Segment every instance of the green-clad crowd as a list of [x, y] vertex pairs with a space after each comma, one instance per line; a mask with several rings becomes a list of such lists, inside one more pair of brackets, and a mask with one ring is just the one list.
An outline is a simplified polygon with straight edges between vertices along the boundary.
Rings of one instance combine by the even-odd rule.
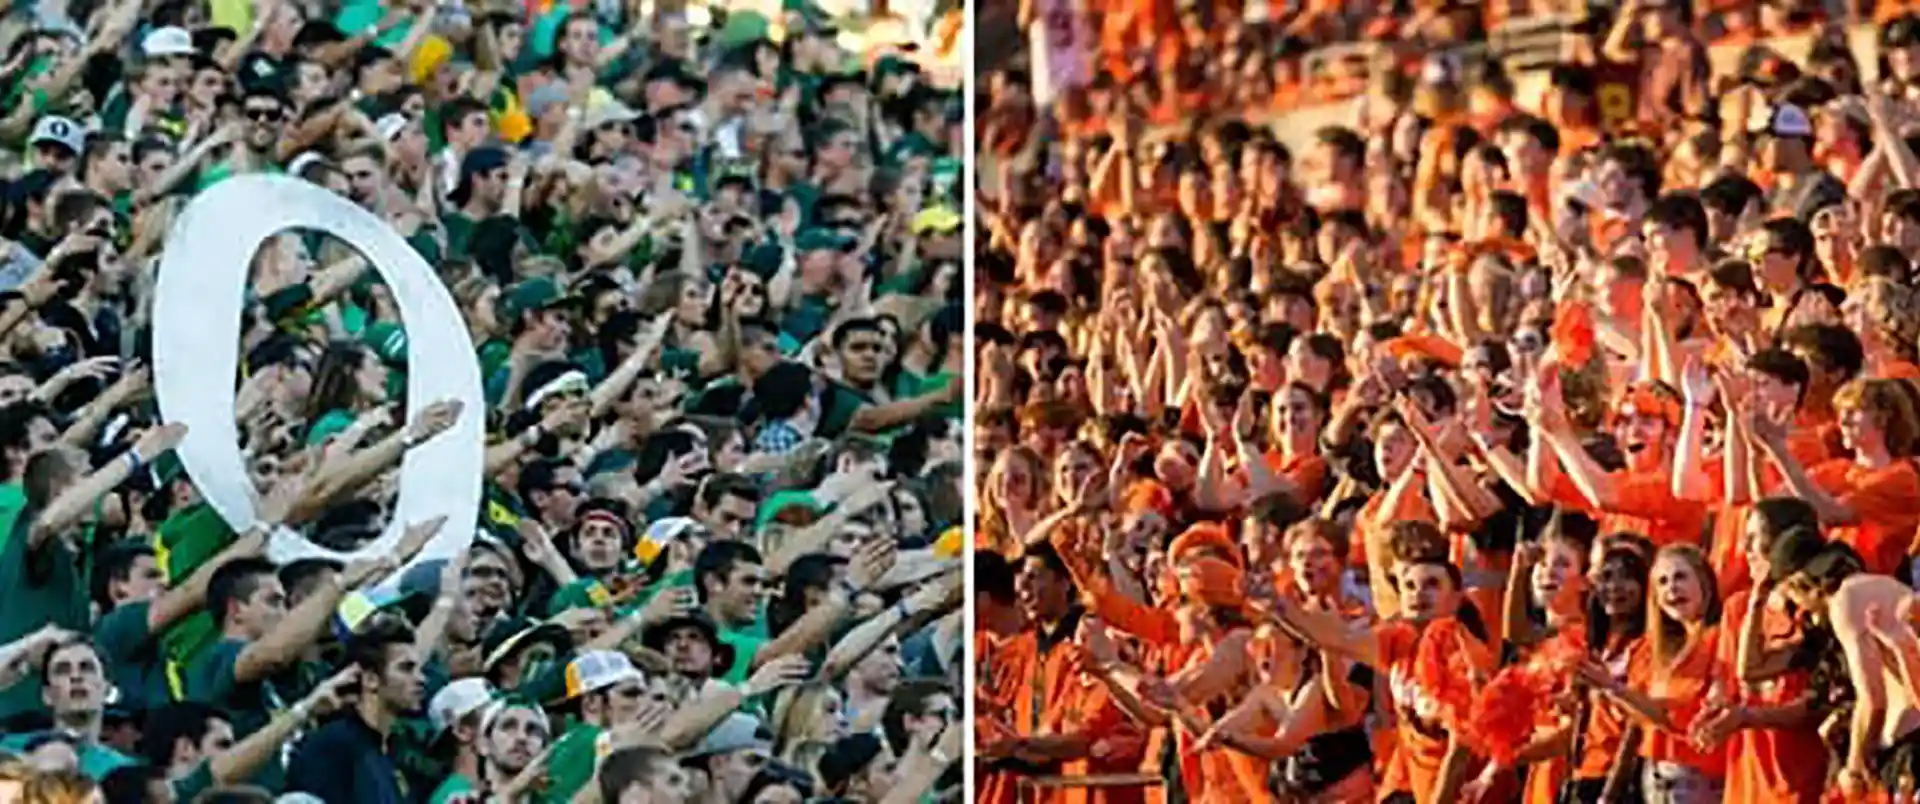
[[[962, 521], [961, 88], [937, 80], [928, 40], [884, 41], [891, 20], [833, 15], [805, 0], [764, 8], [544, 0], [439, 5], [411, 0], [107, 0], [14, 8], [0, 16], [0, 687], [0, 779], [61, 779], [117, 802], [265, 801], [295, 792], [336, 802], [958, 800]], [[172, 451], [187, 434], [154, 404], [154, 373], [197, 370], [151, 361], [154, 278], [175, 223], [203, 190], [234, 176], [272, 174], [328, 188], [389, 225], [438, 275], [469, 330], [472, 354], [426, 354], [410, 341], [395, 292], [351, 245], [317, 232], [283, 231], [260, 245], [245, 290], [233, 413], [260, 524], [239, 528], [199, 492], [205, 484]], [[424, 442], [461, 437], [475, 420], [485, 434], [482, 505], [467, 518], [394, 523], [400, 466]], [[411, 363], [473, 359], [485, 387], [479, 401], [408, 398]]]

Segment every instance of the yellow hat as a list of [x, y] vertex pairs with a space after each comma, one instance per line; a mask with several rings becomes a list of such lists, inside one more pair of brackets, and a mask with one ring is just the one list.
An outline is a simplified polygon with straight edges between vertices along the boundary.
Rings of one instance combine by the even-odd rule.
[[952, 527], [942, 532], [933, 546], [934, 554], [940, 558], [957, 558], [964, 552], [966, 539], [962, 529], [958, 527]]
[[444, 38], [434, 34], [426, 38], [416, 49], [410, 67], [414, 84], [425, 84], [429, 77], [450, 60], [453, 52], [451, 44]]
[[924, 235], [931, 231], [945, 233], [958, 232], [964, 219], [950, 206], [941, 205], [928, 208], [918, 213], [912, 220], [912, 230], [917, 234]]

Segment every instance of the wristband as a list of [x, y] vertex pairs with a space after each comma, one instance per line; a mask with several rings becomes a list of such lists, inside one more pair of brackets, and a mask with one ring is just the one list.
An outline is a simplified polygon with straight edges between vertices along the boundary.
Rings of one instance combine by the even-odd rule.
[[145, 462], [138, 450], [136, 445], [128, 448], [124, 456], [127, 460], [130, 471], [138, 471]]
[[853, 598], [857, 597], [864, 592], [849, 580], [841, 580], [839, 584], [839, 589], [848, 596], [850, 603]]
[[907, 599], [903, 598], [895, 603], [892, 607], [902, 620], [910, 619], [914, 614], [908, 604]]
[[937, 763], [944, 765], [951, 764], [953, 759], [936, 746], [929, 751], [929, 756]]

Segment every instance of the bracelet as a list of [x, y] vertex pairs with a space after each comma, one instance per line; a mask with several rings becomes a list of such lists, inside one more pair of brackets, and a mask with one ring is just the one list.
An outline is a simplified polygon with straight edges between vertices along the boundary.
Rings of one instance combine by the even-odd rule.
[[145, 462], [143, 458], [140, 454], [136, 446], [130, 446], [125, 453], [124, 456], [127, 460], [130, 471], [138, 471]]
[[912, 619], [913, 613], [908, 605], [908, 601], [904, 598], [897, 602], [892, 607], [902, 620]]
[[849, 580], [841, 580], [839, 583], [839, 589], [846, 594], [850, 601], [862, 594], [862, 590]]
[[939, 748], [934, 746], [929, 752], [929, 756], [937, 763], [944, 765], [952, 763], [952, 758]]

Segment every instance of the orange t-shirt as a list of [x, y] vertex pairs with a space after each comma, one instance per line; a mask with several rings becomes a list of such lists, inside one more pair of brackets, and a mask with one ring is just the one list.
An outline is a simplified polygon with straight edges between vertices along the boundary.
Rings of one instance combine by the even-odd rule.
[[[1745, 729], [1735, 732], [1727, 743], [1727, 772], [1725, 800], [1814, 804], [1820, 800], [1826, 781], [1824, 763], [1807, 761], [1808, 757], [1819, 757], [1827, 750], [1814, 726], [1792, 729]], [[1791, 670], [1781, 676], [1756, 685], [1739, 685], [1737, 698], [1742, 704], [1775, 707], [1787, 705], [1804, 695], [1811, 686], [1812, 674], [1805, 670]], [[1721, 641], [1720, 659], [1729, 668], [1737, 667], [1738, 619], [1744, 617], [1751, 592], [1742, 592], [1727, 598], [1724, 610], [1733, 630]], [[1769, 605], [1763, 619], [1763, 635], [1768, 641], [1792, 639], [1798, 630], [1796, 624], [1782, 611]]]
[[1614, 488], [1615, 500], [1609, 508], [1603, 510], [1589, 502], [1565, 474], [1558, 474], [1551, 498], [1554, 502], [1598, 515], [1601, 536], [1622, 532], [1644, 533], [1658, 547], [1679, 543], [1700, 544], [1706, 524], [1707, 505], [1678, 499], [1673, 495], [1671, 473], [1664, 470], [1657, 474], [1642, 474], [1623, 469], [1607, 473]]
[[1672, 665], [1662, 670], [1654, 665], [1652, 636], [1638, 644], [1629, 658], [1627, 683], [1633, 689], [1649, 697], [1666, 710], [1678, 733], [1650, 727], [1644, 729], [1639, 755], [1649, 761], [1682, 764], [1716, 779], [1726, 775], [1727, 753], [1725, 744], [1701, 751], [1692, 744], [1686, 734], [1705, 707], [1709, 691], [1718, 684], [1722, 689], [1732, 689], [1731, 667], [1720, 656], [1720, 626], [1707, 626], [1695, 643], [1670, 660]]
[[[1596, 692], [1589, 695], [1588, 715], [1581, 741], [1581, 750], [1573, 778], [1585, 780], [1605, 778], [1614, 765], [1629, 725], [1625, 715], [1614, 701]], [[1645, 642], [1644, 638], [1637, 638], [1621, 652], [1603, 660], [1615, 679], [1622, 682], [1628, 681], [1631, 658]]]
[[1811, 481], [1855, 511], [1858, 521], [1856, 525], [1833, 527], [1830, 532], [1831, 538], [1848, 544], [1862, 555], [1868, 572], [1890, 575], [1907, 556], [1920, 520], [1920, 477], [1911, 461], [1899, 459], [1880, 469], [1866, 469], [1848, 459], [1834, 459], [1813, 467], [1809, 472]]
[[1326, 460], [1318, 454], [1305, 454], [1289, 460], [1276, 450], [1266, 453], [1266, 461], [1270, 470], [1287, 478], [1300, 492], [1303, 503], [1311, 503], [1319, 500], [1325, 492], [1328, 467]]
[[[1382, 794], [1403, 792], [1411, 794], [1417, 804], [1435, 804], [1440, 772], [1449, 747], [1449, 734], [1443, 724], [1435, 721], [1437, 703], [1427, 691], [1421, 689], [1416, 676], [1415, 663], [1421, 641], [1426, 632], [1421, 626], [1405, 621], [1396, 621], [1380, 625], [1376, 632], [1381, 662], [1388, 670], [1388, 690], [1397, 714], [1396, 739], [1392, 755], [1384, 762], [1384, 777], [1377, 789]], [[1485, 656], [1489, 653], [1483, 649], [1466, 651], [1468, 656]], [[1495, 668], [1488, 666], [1479, 668], [1489, 674]]]
[[[1362, 507], [1354, 520], [1355, 538], [1350, 540], [1348, 561], [1351, 567], [1366, 568], [1369, 560], [1367, 542], [1384, 535], [1377, 532], [1373, 523], [1377, 521], [1389, 496], [1388, 491], [1383, 490], [1374, 493]], [[1400, 497], [1397, 507], [1386, 522], [1414, 521], [1437, 523], [1437, 514], [1425, 493], [1425, 480], [1420, 480], [1417, 489]]]

